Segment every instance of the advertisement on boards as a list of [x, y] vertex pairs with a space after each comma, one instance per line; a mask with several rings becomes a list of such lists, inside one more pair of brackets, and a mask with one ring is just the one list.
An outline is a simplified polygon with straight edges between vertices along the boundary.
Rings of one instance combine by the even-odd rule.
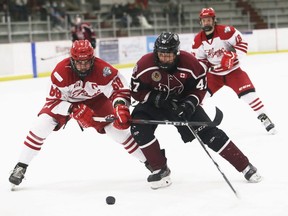
[[134, 63], [139, 59], [145, 54], [147, 53], [146, 50], [146, 36], [142, 36], [138, 37], [135, 37], [119, 38], [119, 53], [120, 59], [119, 59], [121, 64], [125, 64]]
[[119, 44], [118, 39], [100, 39], [99, 44], [99, 57], [104, 60], [111, 64], [119, 64]]

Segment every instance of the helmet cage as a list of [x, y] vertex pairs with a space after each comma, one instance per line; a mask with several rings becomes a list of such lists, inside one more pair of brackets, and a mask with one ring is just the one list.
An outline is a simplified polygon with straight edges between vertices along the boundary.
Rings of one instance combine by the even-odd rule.
[[91, 63], [90, 68], [84, 72], [77, 69], [76, 65], [75, 60], [74, 61], [71, 57], [70, 59], [71, 67], [74, 72], [81, 78], [85, 78], [93, 69], [94, 65], [94, 56], [91, 60], [90, 58]]
[[[75, 40], [70, 51], [70, 56], [71, 54], [70, 60], [71, 66], [73, 71], [81, 78], [83, 78], [87, 76], [92, 70], [94, 66], [94, 50], [91, 44], [88, 40]], [[88, 61], [86, 60], [90, 60], [90, 66], [88, 70], [84, 71], [84, 72], [77, 69], [76, 65], [76, 61]]]

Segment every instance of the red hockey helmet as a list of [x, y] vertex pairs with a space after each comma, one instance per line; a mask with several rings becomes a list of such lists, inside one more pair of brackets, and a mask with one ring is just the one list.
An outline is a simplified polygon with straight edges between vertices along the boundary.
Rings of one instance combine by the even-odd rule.
[[74, 59], [72, 60], [80, 61], [92, 59], [94, 56], [94, 50], [91, 44], [88, 40], [75, 40], [73, 44], [71, 50], [70, 49], [71, 57]]
[[210, 17], [215, 18], [216, 16], [214, 9], [210, 7], [211, 8], [203, 8], [200, 13], [199, 16], [200, 19], [207, 17]]
[[[211, 8], [203, 8], [200, 13], [199, 16], [199, 22], [202, 28], [205, 32], [209, 32], [212, 31], [217, 21], [216, 19], [216, 15], [214, 9], [210, 7]], [[210, 16], [213, 20], [213, 23], [211, 24], [205, 24], [205, 26], [202, 22], [202, 19], [207, 18], [209, 18]]]
[[70, 51], [71, 58], [70, 59], [72, 70], [78, 74], [81, 78], [86, 76], [92, 71], [94, 64], [94, 50], [91, 44], [88, 40], [78, 40], [74, 41]]

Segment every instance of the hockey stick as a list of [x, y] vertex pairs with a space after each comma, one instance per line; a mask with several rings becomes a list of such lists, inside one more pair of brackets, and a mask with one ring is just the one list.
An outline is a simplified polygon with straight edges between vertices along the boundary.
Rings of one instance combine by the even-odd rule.
[[[214, 120], [210, 122], [206, 122], [182, 121], [178, 121], [160, 120], [156, 120], [136, 119], [131, 119], [130, 121], [131, 123], [142, 124], [154, 124], [165, 125], [184, 126], [202, 126], [213, 127], [218, 126], [221, 122], [223, 118], [223, 114], [221, 110], [216, 107], [216, 114]], [[116, 118], [112, 116], [109, 116], [105, 117], [93, 117], [94, 122], [95, 121], [104, 122], [113, 122]]]
[[57, 55], [54, 55], [49, 57], [43, 58], [45, 57], [40, 58], [42, 61], [56, 58], [64, 55], [69, 54], [69, 52], [64, 52], [66, 53], [61, 53]]
[[218, 170], [222, 175], [226, 182], [229, 186], [233, 192], [236, 196], [238, 199], [239, 197], [239, 196], [237, 192], [232, 185], [226, 176], [221, 170], [219, 165], [217, 163], [213, 158], [209, 152], [206, 148], [204, 143], [197, 133], [196, 133], [194, 129], [188, 126], [188, 128], [194, 136], [199, 142], [201, 146], [202, 146], [204, 150], [213, 162], [217, 168]]

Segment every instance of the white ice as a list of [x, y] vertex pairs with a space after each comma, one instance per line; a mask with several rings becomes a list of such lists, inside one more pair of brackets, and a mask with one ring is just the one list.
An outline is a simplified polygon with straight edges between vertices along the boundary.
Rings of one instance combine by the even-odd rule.
[[[268, 135], [256, 116], [244, 102], [239, 100], [233, 91], [225, 87], [206, 103], [217, 105], [224, 113], [224, 119], [221, 126], [242, 151], [248, 156], [250, 160], [264, 177], [263, 181], [257, 184], [247, 183], [242, 174], [237, 172], [233, 167], [212, 151], [208, 150], [239, 194], [241, 198], [236, 197], [213, 163], [196, 140], [191, 143], [183, 144], [174, 126], [160, 126], [156, 132], [162, 147], [166, 149], [169, 165], [172, 171], [171, 177], [173, 182], [171, 186], [165, 189], [151, 190], [146, 180], [149, 172], [144, 165], [124, 151], [121, 146], [115, 143], [105, 135], [98, 134], [92, 129], [87, 129], [83, 133], [74, 121], [70, 121], [64, 130], [52, 133], [47, 139], [42, 150], [29, 166], [26, 174], [26, 178], [16, 191], [11, 192], [8, 180], [10, 172], [17, 162], [21, 147], [34, 118], [44, 103], [47, 89], [48, 78], [41, 78], [0, 83], [0, 96], [1, 100], [0, 117], [1, 121], [0, 168], [0, 216], [7, 216], [123, 216], [219, 216], [288, 216], [288, 175], [287, 171], [288, 161], [287, 153], [288, 149], [287, 134], [288, 117], [287, 112], [287, 91], [286, 86], [288, 78], [287, 66], [288, 52], [277, 54], [251, 55], [244, 60], [242, 68], [248, 72], [256, 87], [258, 94], [264, 103], [271, 119], [274, 121], [278, 131], [278, 135]], [[109, 206], [105, 202], [105, 198], [109, 195], [115, 196], [117, 204]], [[132, 69], [121, 70], [128, 78]]]

